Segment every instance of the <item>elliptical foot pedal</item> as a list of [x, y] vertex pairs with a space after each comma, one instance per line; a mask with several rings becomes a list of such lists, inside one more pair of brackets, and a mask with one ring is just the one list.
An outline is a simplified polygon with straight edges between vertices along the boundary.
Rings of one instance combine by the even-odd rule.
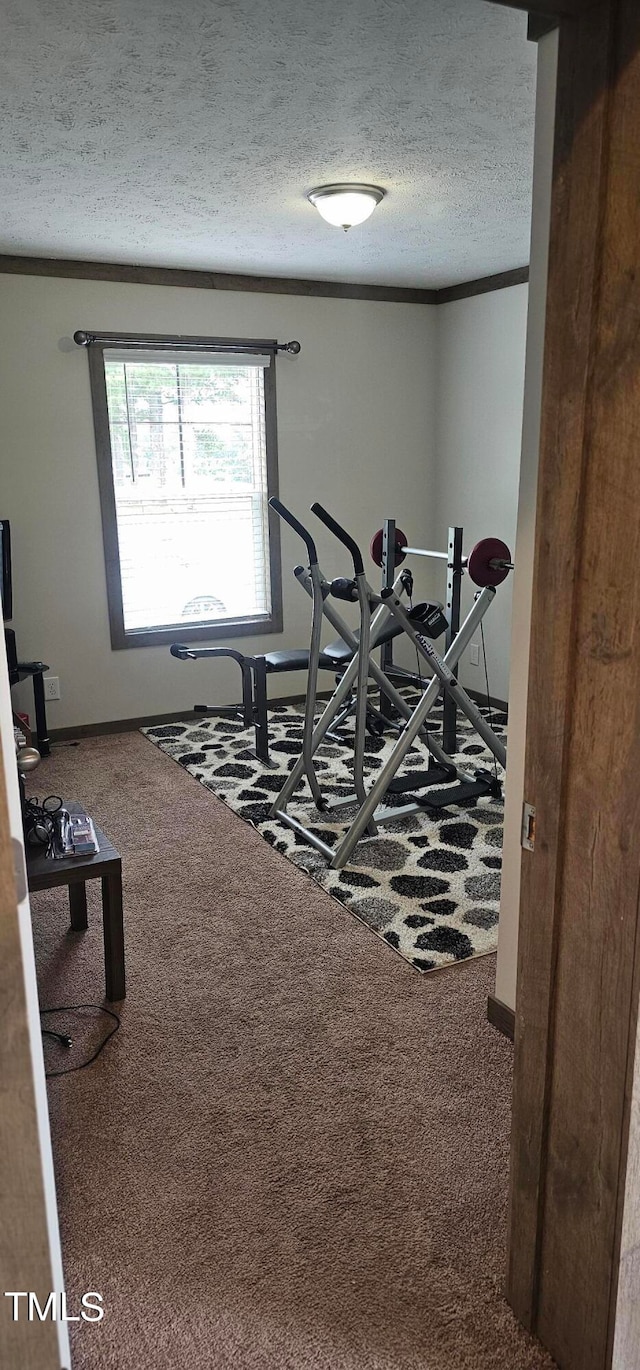
[[437, 811], [448, 806], [458, 804], [463, 800], [487, 796], [495, 798], [502, 798], [502, 788], [499, 779], [490, 772], [481, 768], [475, 771], [476, 780], [472, 781], [462, 781], [449, 788], [441, 790], [432, 795], [415, 795], [415, 803], [429, 810]]
[[437, 764], [424, 771], [415, 771], [404, 776], [395, 778], [389, 785], [386, 793], [399, 794], [411, 793], [428, 786], [442, 784], [456, 778], [456, 769], [453, 765], [449, 766]]

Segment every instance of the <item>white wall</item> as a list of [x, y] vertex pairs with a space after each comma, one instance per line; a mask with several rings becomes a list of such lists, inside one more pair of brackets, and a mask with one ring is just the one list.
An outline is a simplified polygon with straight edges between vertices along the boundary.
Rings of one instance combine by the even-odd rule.
[[[62, 701], [48, 705], [50, 728], [178, 711], [197, 701], [223, 703], [239, 698], [239, 682], [231, 663], [179, 663], [163, 647], [111, 651], [87, 355], [70, 341], [76, 329], [300, 339], [300, 356], [277, 358], [280, 495], [303, 518], [312, 500], [319, 499], [366, 545], [385, 515], [393, 515], [423, 545], [433, 537], [431, 494], [434, 482], [435, 308], [418, 305], [253, 294], [4, 275], [0, 277], [0, 411], [2, 415], [0, 502], [2, 515], [12, 521], [14, 564], [14, 626], [22, 659], [42, 658], [61, 682]], [[233, 644], [249, 652], [308, 643], [310, 603], [290, 573], [301, 557], [301, 543], [283, 527], [284, 633], [237, 639]], [[318, 544], [327, 572], [345, 571], [334, 542], [319, 526]], [[301, 692], [304, 678], [295, 675], [274, 681], [273, 693]], [[32, 707], [25, 686], [19, 700]]]
[[521, 823], [523, 799], [530, 634], [539, 451], [543, 360], [557, 70], [558, 30], [554, 30], [539, 41], [534, 159], [533, 202], [524, 409], [513, 599], [513, 620], [509, 698], [509, 750], [505, 797], [505, 818], [496, 989], [497, 999], [515, 1009], [521, 860], [528, 859], [521, 846]]
[[[438, 306], [437, 325], [437, 476], [431, 499], [436, 525], [436, 547], [446, 547], [448, 525], [463, 525], [465, 552], [486, 535], [502, 538], [514, 552], [524, 384], [524, 361], [528, 291], [525, 284]], [[499, 589], [484, 624], [491, 696], [508, 699], [511, 577]], [[462, 658], [460, 678], [464, 685], [485, 692], [484, 666], [472, 666], [468, 650]], [[463, 581], [463, 611], [470, 607], [475, 589], [466, 576]]]

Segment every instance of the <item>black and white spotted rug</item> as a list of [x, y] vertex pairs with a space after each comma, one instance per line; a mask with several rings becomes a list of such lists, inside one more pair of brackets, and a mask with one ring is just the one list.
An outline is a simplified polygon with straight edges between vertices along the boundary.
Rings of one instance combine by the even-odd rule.
[[[302, 705], [288, 705], [270, 709], [270, 754], [278, 769], [264, 768], [251, 753], [253, 735], [238, 720], [213, 718], [142, 729], [146, 736], [259, 831], [267, 841], [301, 868], [421, 973], [495, 950], [497, 943], [503, 816], [503, 802], [486, 796], [441, 811], [436, 819], [424, 813], [399, 818], [379, 829], [378, 837], [361, 839], [344, 870], [330, 870], [324, 857], [293, 831], [268, 817], [269, 809], [300, 752], [302, 736]], [[349, 764], [351, 749], [347, 743], [325, 743], [316, 755], [316, 768], [323, 792], [330, 802], [353, 793]], [[289, 805], [289, 813], [334, 847], [357, 809], [353, 806], [330, 819], [316, 810], [304, 780]], [[493, 768], [493, 758], [464, 719], [460, 721], [458, 761], [470, 768], [480, 765]], [[366, 746], [365, 779], [373, 780], [392, 744], [392, 737], [369, 737]], [[411, 748], [401, 773], [427, 768], [426, 750], [419, 744]], [[497, 734], [505, 736], [506, 715], [492, 711], [491, 720]], [[430, 728], [437, 733], [441, 715], [437, 705], [430, 717]], [[397, 796], [397, 804], [405, 803], [410, 796]]]

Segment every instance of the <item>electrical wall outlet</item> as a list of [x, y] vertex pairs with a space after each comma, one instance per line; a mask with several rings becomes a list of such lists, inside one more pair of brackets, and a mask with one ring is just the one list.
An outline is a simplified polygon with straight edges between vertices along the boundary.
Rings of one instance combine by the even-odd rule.
[[479, 666], [479, 644], [475, 643], [470, 643], [470, 663], [475, 666]]
[[61, 696], [60, 691], [60, 681], [58, 677], [44, 676], [44, 689], [45, 699], [50, 700], [60, 700]]

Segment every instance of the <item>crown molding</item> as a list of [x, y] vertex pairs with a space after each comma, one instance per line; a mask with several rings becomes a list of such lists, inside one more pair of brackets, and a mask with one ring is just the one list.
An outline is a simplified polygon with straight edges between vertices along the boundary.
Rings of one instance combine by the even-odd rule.
[[601, 0], [489, 0], [490, 3], [526, 11], [531, 15], [540, 16], [546, 19], [552, 19], [557, 22], [561, 19], [574, 19], [582, 17], [599, 4]]
[[433, 302], [440, 305], [527, 283], [529, 279], [529, 268], [526, 266], [508, 271], [447, 287], [436, 292], [438, 298]]
[[183, 269], [0, 254], [0, 274], [23, 275], [144, 285], [253, 293], [282, 294], [296, 296], [416, 304], [439, 305], [524, 283], [528, 280], [528, 266], [440, 289], [407, 288], [264, 276], [243, 275]]
[[64, 259], [37, 258], [24, 256], [0, 255], [0, 273], [96, 280], [108, 282], [203, 289], [207, 290], [268, 293], [315, 297], [425, 304], [435, 303], [436, 290], [355, 284], [329, 281], [222, 273], [197, 270]]
[[527, 37], [529, 41], [536, 42], [538, 41], [549, 32], [558, 27], [560, 22], [560, 18], [552, 18], [534, 14], [529, 14], [528, 18]]

